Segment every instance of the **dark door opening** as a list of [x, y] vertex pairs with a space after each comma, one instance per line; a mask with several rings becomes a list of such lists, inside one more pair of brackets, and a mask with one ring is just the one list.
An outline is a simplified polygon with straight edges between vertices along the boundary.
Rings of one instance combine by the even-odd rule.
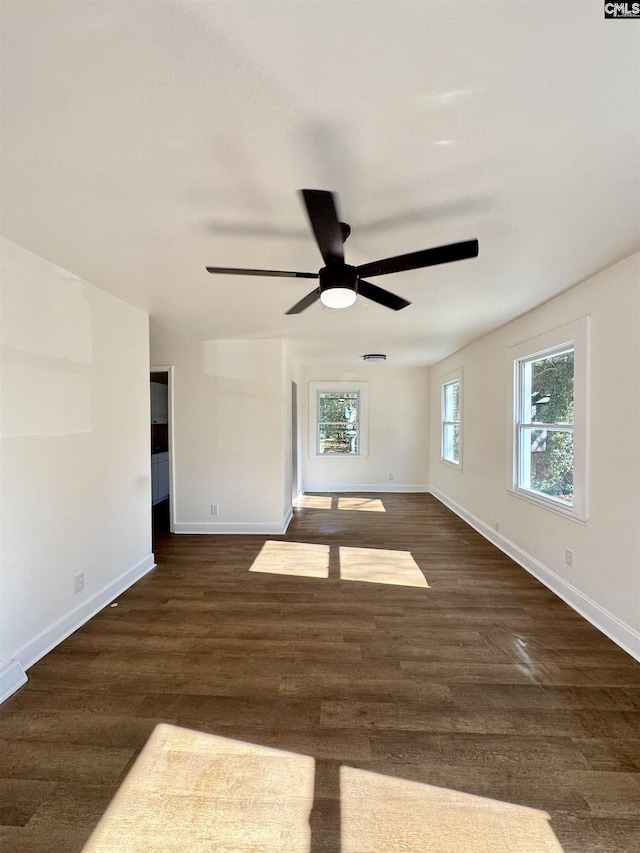
[[298, 449], [298, 389], [296, 381], [292, 381], [291, 388], [291, 484], [292, 502], [298, 498], [299, 488]]
[[152, 534], [171, 532], [170, 490], [169, 391], [169, 372], [165, 370], [151, 371], [150, 378], [151, 421], [150, 425], [152, 501]]

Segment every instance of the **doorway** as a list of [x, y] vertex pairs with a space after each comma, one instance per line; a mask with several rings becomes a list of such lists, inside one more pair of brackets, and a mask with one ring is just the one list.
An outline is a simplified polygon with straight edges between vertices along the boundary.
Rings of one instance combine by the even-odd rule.
[[150, 373], [150, 449], [152, 496], [152, 535], [173, 532], [173, 491], [172, 412], [172, 367], [152, 367]]
[[299, 472], [298, 461], [299, 457], [298, 438], [298, 389], [296, 381], [292, 381], [291, 386], [291, 495], [292, 503], [295, 502], [299, 494]]

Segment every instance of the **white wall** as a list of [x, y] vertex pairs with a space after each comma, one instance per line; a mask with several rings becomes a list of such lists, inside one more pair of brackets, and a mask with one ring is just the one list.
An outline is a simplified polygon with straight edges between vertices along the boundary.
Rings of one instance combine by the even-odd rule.
[[[158, 332], [151, 339], [151, 360], [153, 364], [173, 365], [173, 397], [174, 483], [175, 531], [179, 533], [277, 532], [284, 529], [288, 520], [283, 513], [283, 506], [290, 512], [290, 496], [285, 497], [285, 471], [286, 368], [283, 342], [275, 340], [189, 341]], [[219, 516], [211, 516], [211, 504], [219, 505]]]
[[[568, 291], [434, 366], [431, 371], [431, 483], [432, 491], [535, 574], [634, 655], [640, 658], [640, 381], [640, 255], [635, 255]], [[570, 520], [511, 494], [506, 490], [509, 436], [507, 403], [508, 381], [507, 350], [516, 344], [586, 315], [591, 317], [590, 446], [589, 517], [586, 525]], [[439, 393], [444, 375], [462, 366], [464, 371], [464, 453], [462, 473], [440, 461]], [[573, 568], [565, 565], [566, 548], [573, 550]], [[495, 532], [495, 521], [500, 522], [500, 536]]]
[[[8, 241], [2, 239], [2, 380], [0, 600], [0, 664], [14, 658], [26, 668], [154, 565], [151, 544], [149, 436], [148, 316]], [[74, 595], [74, 574], [84, 572], [85, 590]]]
[[[309, 366], [303, 369], [299, 388], [301, 421], [303, 486], [305, 491], [427, 491], [429, 481], [429, 373], [427, 368], [394, 367], [386, 362], [361, 366], [355, 370]], [[368, 383], [369, 427], [368, 455], [364, 457], [327, 456], [319, 457], [310, 455], [308, 436], [314, 425], [309, 425], [309, 382], [337, 382], [350, 381]], [[389, 480], [389, 474], [393, 474], [393, 480]]]

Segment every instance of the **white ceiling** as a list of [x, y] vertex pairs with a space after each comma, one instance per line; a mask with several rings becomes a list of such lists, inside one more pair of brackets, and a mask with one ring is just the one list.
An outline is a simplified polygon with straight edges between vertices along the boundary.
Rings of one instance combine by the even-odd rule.
[[[166, 329], [193, 339], [285, 337], [304, 360], [349, 365], [367, 351], [386, 352], [390, 364], [429, 364], [640, 248], [640, 28], [637, 21], [604, 21], [601, 1], [427, 2], [87, 2], [2, 0], [2, 234], [151, 314], [154, 334]], [[353, 226], [345, 256], [354, 264], [475, 237], [481, 242], [478, 259], [374, 279], [414, 303], [397, 313], [360, 298], [352, 308], [336, 312], [318, 303], [299, 316], [283, 313], [316, 285], [308, 280], [209, 276], [204, 265], [317, 271], [322, 263], [297, 192], [302, 186], [337, 191], [341, 216]]]

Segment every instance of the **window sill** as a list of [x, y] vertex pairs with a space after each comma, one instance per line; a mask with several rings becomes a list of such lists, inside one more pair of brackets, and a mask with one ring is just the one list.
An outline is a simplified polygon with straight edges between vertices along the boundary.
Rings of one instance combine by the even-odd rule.
[[587, 523], [587, 517], [577, 514], [574, 508], [564, 507], [560, 504], [536, 495], [537, 494], [514, 488], [506, 490], [512, 495], [532, 504], [547, 510], [568, 520], [584, 525]]
[[457, 463], [450, 460], [444, 459], [446, 458], [441, 457], [441, 463], [455, 470], [460, 472], [462, 471], [462, 467], [461, 463]]
[[357, 458], [365, 458], [365, 454], [359, 453], [316, 453], [312, 454], [313, 458], [329, 458], [334, 459]]

